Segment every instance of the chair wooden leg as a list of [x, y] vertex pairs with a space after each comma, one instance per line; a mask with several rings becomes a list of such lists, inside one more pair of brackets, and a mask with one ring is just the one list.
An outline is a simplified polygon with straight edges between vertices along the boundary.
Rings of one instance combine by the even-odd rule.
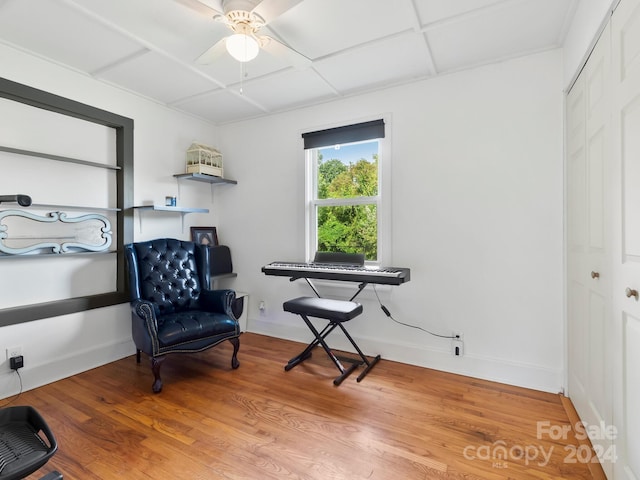
[[153, 393], [159, 393], [162, 389], [163, 384], [160, 375], [160, 368], [166, 357], [162, 356], [160, 357], [153, 357], [151, 360], [152, 367], [152, 371], [154, 375], [154, 382], [152, 386]]
[[237, 369], [240, 365], [239, 360], [238, 362], [237, 355], [239, 350], [240, 344], [239, 338], [235, 337], [228, 340], [232, 343], [232, 344], [234, 348], [232, 358], [232, 367], [233, 369]]

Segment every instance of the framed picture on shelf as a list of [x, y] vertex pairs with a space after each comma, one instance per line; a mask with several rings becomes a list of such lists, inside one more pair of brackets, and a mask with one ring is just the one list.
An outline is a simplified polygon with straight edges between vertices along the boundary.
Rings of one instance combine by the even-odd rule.
[[211, 246], [215, 246], [219, 245], [216, 227], [190, 227], [192, 241], [198, 244], [206, 245]]

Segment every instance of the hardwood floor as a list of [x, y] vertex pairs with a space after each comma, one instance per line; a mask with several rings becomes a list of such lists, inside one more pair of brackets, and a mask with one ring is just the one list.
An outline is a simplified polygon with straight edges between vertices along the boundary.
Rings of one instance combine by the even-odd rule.
[[571, 431], [563, 438], [555, 434], [571, 423], [559, 396], [382, 360], [360, 384], [356, 382], [357, 371], [338, 388], [331, 381], [338, 372], [322, 350], [289, 372], [283, 370], [284, 363], [304, 348], [302, 344], [246, 333], [241, 337], [240, 369], [231, 370], [231, 346], [228, 342], [198, 355], [171, 355], [163, 365], [164, 391], [156, 395], [151, 392], [152, 377], [147, 358], [138, 366], [133, 356], [22, 394], [16, 403], [33, 405], [44, 417], [56, 435], [60, 451], [31, 479], [35, 479], [56, 468], [67, 479], [339, 479], [512, 479], [599, 478], [598, 465], [575, 460], [586, 457]]

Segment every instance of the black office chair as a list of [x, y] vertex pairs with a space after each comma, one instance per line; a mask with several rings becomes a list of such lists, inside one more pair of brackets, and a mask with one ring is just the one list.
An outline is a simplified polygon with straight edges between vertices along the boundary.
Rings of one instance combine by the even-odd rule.
[[[17, 480], [25, 478], [40, 469], [56, 452], [58, 447], [55, 437], [41, 415], [32, 406], [18, 406], [0, 409], [0, 480]], [[41, 480], [62, 480], [64, 476], [55, 470], [45, 475]]]

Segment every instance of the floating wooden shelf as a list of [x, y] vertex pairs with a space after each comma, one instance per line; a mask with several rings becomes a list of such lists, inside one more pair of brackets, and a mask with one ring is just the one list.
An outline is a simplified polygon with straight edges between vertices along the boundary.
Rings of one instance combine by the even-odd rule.
[[[93, 211], [109, 211], [118, 212], [122, 210], [118, 208], [86, 206], [74, 205], [75, 206], [69, 205], [47, 204], [39, 204], [33, 203], [29, 208], [35, 208], [55, 210], [70, 210]], [[28, 208], [26, 207], [19, 207], [22, 208]]]
[[173, 176], [179, 180], [182, 179], [197, 181], [205, 183], [216, 184], [237, 184], [236, 180], [227, 179], [220, 177], [198, 173], [186, 173], [182, 174], [176, 174]]
[[[139, 206], [134, 206], [133, 208], [141, 211], [170, 212], [180, 213], [182, 222], [182, 230], [184, 233], [184, 218], [186, 214], [193, 213], [209, 213], [209, 209], [199, 208], [194, 208], [173, 206], [151, 205], [143, 205]], [[139, 215], [140, 226], [140, 230], [142, 230], [142, 215]]]
[[56, 155], [43, 152], [39, 152], [4, 146], [0, 145], [0, 151], [21, 155], [44, 158], [52, 160], [83, 165], [111, 170], [121, 170], [120, 166], [98, 163], [70, 157]]
[[183, 213], [183, 214], [192, 213], [209, 213], [209, 209], [199, 208], [194, 208], [173, 206], [151, 205], [143, 205], [139, 206], [134, 206], [133, 209], [146, 210], [161, 211]]
[[226, 278], [233, 278], [237, 277], [237, 273], [233, 272], [229, 272], [227, 273], [223, 273], [212, 275], [210, 277], [210, 288], [212, 289], [216, 289], [215, 284], [216, 281]]
[[219, 274], [211, 275], [211, 279], [214, 280], [226, 278], [232, 278], [237, 277], [237, 273], [233, 272], [229, 272], [227, 273], [223, 273]]

